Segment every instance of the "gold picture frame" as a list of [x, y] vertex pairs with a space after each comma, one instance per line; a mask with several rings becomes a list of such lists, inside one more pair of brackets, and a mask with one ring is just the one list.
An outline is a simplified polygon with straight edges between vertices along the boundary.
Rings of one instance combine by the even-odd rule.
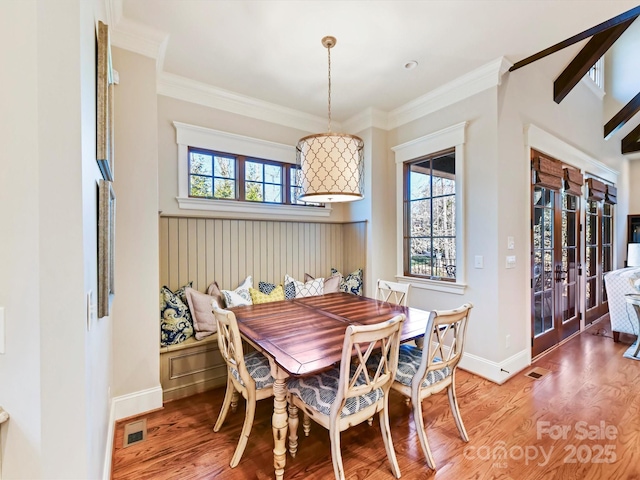
[[115, 291], [114, 277], [115, 255], [115, 225], [116, 199], [111, 181], [99, 180], [98, 195], [98, 319], [110, 315], [110, 307]]
[[114, 78], [111, 55], [109, 31], [108, 26], [99, 20], [97, 27], [96, 62], [96, 158], [103, 180], [114, 181]]

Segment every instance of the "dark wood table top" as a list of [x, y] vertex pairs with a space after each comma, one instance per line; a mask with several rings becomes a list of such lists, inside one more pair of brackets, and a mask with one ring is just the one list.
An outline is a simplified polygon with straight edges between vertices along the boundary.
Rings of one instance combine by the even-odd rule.
[[345, 331], [349, 324], [358, 325], [379, 323], [401, 313], [407, 315], [402, 329], [401, 340], [409, 340], [424, 333], [430, 312], [409, 307], [405, 307], [347, 293], [341, 292], [315, 296], [233, 308], [241, 334], [257, 348], [273, 358], [285, 371], [292, 375], [301, 375], [323, 370], [340, 361]]

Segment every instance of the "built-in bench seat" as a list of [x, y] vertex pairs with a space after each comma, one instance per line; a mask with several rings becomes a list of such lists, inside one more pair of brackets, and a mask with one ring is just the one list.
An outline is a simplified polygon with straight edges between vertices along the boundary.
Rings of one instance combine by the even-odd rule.
[[201, 340], [191, 337], [181, 343], [160, 348], [160, 366], [161, 384], [163, 391], [163, 401], [169, 401], [199, 393], [217, 387], [226, 385], [226, 365], [219, 352], [216, 333]]

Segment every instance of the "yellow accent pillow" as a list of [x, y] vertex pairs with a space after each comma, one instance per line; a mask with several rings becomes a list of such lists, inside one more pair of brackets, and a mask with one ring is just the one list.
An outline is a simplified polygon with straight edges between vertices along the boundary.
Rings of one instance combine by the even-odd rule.
[[282, 300], [285, 300], [284, 289], [282, 285], [278, 285], [270, 294], [265, 294], [256, 289], [250, 288], [249, 291], [254, 305], [255, 304], [259, 304]]

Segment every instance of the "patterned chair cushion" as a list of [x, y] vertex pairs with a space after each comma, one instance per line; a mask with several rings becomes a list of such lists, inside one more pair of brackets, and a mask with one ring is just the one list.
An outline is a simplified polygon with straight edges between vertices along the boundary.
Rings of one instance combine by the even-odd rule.
[[[329, 416], [332, 405], [336, 398], [340, 373], [339, 367], [320, 373], [321, 374], [299, 377], [293, 377], [288, 380], [288, 389], [290, 393], [295, 395], [302, 399], [305, 403], [315, 410], [325, 415]], [[379, 388], [365, 395], [349, 398], [342, 409], [340, 415], [342, 417], [351, 415], [378, 401], [384, 396], [383, 390]], [[355, 385], [362, 385], [365, 383], [361, 373]], [[352, 366], [352, 375], [355, 368]]]
[[[244, 356], [245, 365], [250, 375], [254, 380], [256, 384], [256, 389], [258, 390], [272, 386], [274, 382], [274, 379], [271, 374], [269, 362], [267, 358], [259, 352], [253, 351]], [[240, 377], [239, 372], [234, 368], [230, 368], [232, 375], [240, 384], [244, 386], [244, 383]]]
[[[395, 380], [404, 385], [411, 386], [412, 380], [420, 365], [423, 351], [416, 347], [406, 344], [400, 345], [398, 367]], [[423, 388], [439, 382], [451, 375], [451, 369], [447, 366], [442, 369], [430, 371], [422, 385]], [[435, 361], [441, 361], [437, 357]]]

